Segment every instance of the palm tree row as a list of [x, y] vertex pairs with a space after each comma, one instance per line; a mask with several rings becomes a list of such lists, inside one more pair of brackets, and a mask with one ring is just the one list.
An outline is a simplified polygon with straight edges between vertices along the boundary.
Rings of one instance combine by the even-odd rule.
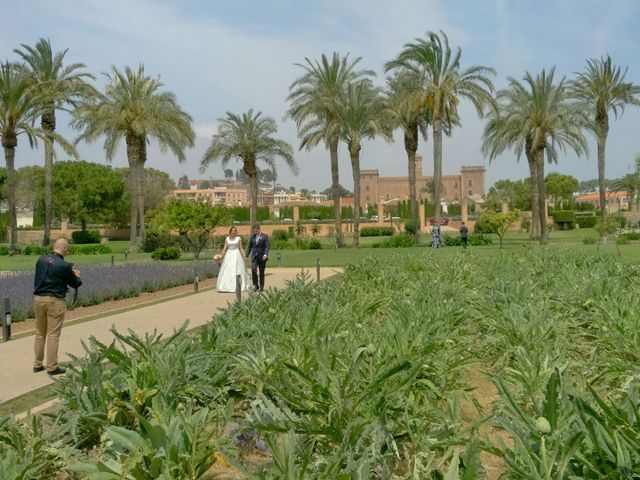
[[[544, 189], [544, 162], [557, 162], [558, 150], [570, 149], [580, 156], [587, 153], [586, 129], [594, 133], [598, 143], [598, 165], [602, 216], [607, 215], [604, 182], [605, 148], [610, 112], [619, 117], [627, 104], [639, 105], [640, 87], [625, 81], [626, 70], [614, 66], [610, 57], [588, 60], [587, 69], [573, 80], [554, 81], [554, 68], [534, 76], [526, 72], [522, 83], [509, 77], [509, 86], [495, 95], [491, 77], [496, 76], [494, 69], [483, 66], [461, 67], [461, 49], [452, 50], [445, 33], [428, 32], [425, 37], [406, 44], [396, 58], [386, 64], [387, 84], [383, 95], [372, 84], [374, 72], [355, 69], [362, 58], [352, 60], [335, 52], [330, 59], [323, 54], [318, 62], [305, 58], [303, 75], [290, 85], [288, 116], [297, 123], [301, 149], [311, 149], [322, 142], [329, 151], [334, 193], [339, 190], [338, 145], [341, 140], [346, 143], [350, 155], [354, 181], [354, 246], [358, 245], [358, 222], [360, 198], [359, 158], [362, 140], [379, 135], [390, 141], [393, 129], [402, 130], [408, 163], [409, 195], [413, 225], [418, 225], [416, 175], [415, 161], [420, 132], [426, 141], [428, 129], [432, 130], [434, 171], [432, 200], [435, 205], [435, 221], [439, 222], [442, 193], [442, 134], [451, 135], [454, 127], [460, 125], [459, 104], [464, 99], [472, 104], [481, 118], [487, 113], [488, 119], [483, 138], [483, 151], [491, 160], [508, 150], [513, 150], [519, 159], [523, 153], [529, 164], [533, 202], [531, 238], [546, 242], [546, 195]], [[339, 195], [334, 194], [337, 246], [344, 246], [341, 224]], [[415, 228], [415, 242], [419, 242], [419, 228]]]
[[[195, 139], [190, 116], [180, 108], [173, 93], [159, 91], [162, 86], [158, 78], [147, 76], [142, 65], [136, 70], [125, 68], [124, 73], [113, 67], [111, 73], [105, 74], [108, 81], [104, 93], [99, 92], [86, 81], [95, 77], [85, 71], [85, 65], [80, 63], [65, 65], [66, 50], [54, 53], [48, 40], [40, 39], [34, 47], [23, 45], [16, 51], [23, 63], [7, 62], [0, 64], [0, 132], [7, 170], [7, 194], [11, 227], [10, 247], [13, 252], [17, 247], [17, 223], [15, 201], [14, 159], [19, 136], [24, 135], [32, 148], [41, 140], [45, 147], [45, 207], [44, 244], [49, 245], [52, 213], [54, 144], [58, 144], [69, 155], [77, 157], [75, 146], [56, 133], [56, 112], [60, 110], [70, 111], [72, 115], [72, 126], [82, 131], [75, 144], [82, 140], [90, 142], [105, 136], [104, 148], [108, 161], [113, 158], [121, 140], [125, 140], [130, 171], [131, 195], [131, 240], [132, 248], [145, 234], [144, 208], [141, 184], [144, 165], [147, 159], [147, 143], [154, 138], [163, 150], [171, 150], [181, 162], [185, 160], [185, 149], [193, 146]], [[35, 124], [39, 118], [41, 123], [40, 129]]]

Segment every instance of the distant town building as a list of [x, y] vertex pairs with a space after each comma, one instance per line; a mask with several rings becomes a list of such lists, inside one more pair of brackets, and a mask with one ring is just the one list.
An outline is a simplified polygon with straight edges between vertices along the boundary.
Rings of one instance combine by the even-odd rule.
[[[629, 210], [629, 204], [628, 193], [625, 191], [620, 191], [618, 192], [606, 192], [607, 205], [609, 213], [614, 213], [620, 210]], [[593, 193], [589, 194], [581, 195], [575, 198], [575, 203], [582, 203], [592, 205], [596, 209], [600, 209], [600, 202], [599, 193]]]
[[[386, 200], [405, 200], [409, 198], [409, 187], [408, 176], [388, 177], [379, 176], [379, 170], [361, 170], [360, 176], [361, 192], [361, 207], [366, 208], [367, 205], [373, 205]], [[485, 192], [485, 166], [462, 166], [459, 175], [442, 175], [443, 188], [442, 199], [443, 203], [458, 203], [466, 197], [477, 195], [483, 196]], [[423, 175], [423, 157], [416, 154], [416, 176], [417, 194], [419, 199], [428, 199], [432, 196], [427, 191], [427, 187], [433, 177]], [[402, 167], [406, 172], [406, 160]]]
[[249, 197], [246, 189], [236, 188], [218, 187], [206, 189], [193, 188], [192, 184], [190, 189], [179, 189], [172, 191], [170, 196], [187, 200], [194, 201], [200, 199], [206, 199], [214, 205], [226, 205], [232, 207], [249, 205]]

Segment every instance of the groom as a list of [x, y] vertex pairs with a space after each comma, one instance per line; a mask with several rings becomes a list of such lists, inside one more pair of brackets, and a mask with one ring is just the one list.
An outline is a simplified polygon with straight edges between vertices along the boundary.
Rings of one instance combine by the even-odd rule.
[[[269, 240], [268, 236], [260, 231], [259, 225], [255, 225], [253, 228], [253, 234], [250, 239], [246, 252], [246, 256], [250, 258], [251, 264], [253, 287], [255, 291], [263, 291], [264, 287], [265, 269], [268, 258], [269, 250]], [[259, 280], [258, 277], [258, 269], [259, 271]]]

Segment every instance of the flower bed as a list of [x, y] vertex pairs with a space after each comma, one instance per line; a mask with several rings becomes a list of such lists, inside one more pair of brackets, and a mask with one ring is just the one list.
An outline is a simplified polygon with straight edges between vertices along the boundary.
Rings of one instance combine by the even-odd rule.
[[[194, 278], [194, 263], [175, 263], [143, 262], [111, 266], [105, 265], [79, 265], [83, 284], [79, 290], [75, 306], [82, 306], [94, 305], [106, 301], [136, 296], [144, 292], [151, 292], [186, 284], [192, 282]], [[7, 296], [11, 299], [12, 317], [15, 322], [33, 316], [33, 293], [34, 271], [25, 272], [12, 272], [8, 275], [0, 276], [0, 288], [1, 296]], [[209, 278], [216, 275], [218, 267], [214, 262], [202, 262], [197, 265], [199, 278]], [[70, 307], [74, 298], [70, 293], [67, 297], [67, 302]]]

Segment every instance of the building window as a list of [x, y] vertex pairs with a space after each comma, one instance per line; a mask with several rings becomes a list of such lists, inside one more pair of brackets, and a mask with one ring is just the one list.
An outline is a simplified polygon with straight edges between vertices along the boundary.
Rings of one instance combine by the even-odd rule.
[[366, 185], [366, 191], [369, 191], [369, 185]]
[[454, 182], [454, 188], [457, 188], [458, 187], [457, 182]]
[[473, 194], [472, 190], [469, 190], [468, 193], [468, 195], [473, 195]]
[[471, 187], [472, 185], [472, 180], [470, 180], [472, 179], [468, 180], [468, 186]]
[[366, 198], [366, 202], [369, 202], [370, 198], [369, 200], [369, 195], [367, 195]]

